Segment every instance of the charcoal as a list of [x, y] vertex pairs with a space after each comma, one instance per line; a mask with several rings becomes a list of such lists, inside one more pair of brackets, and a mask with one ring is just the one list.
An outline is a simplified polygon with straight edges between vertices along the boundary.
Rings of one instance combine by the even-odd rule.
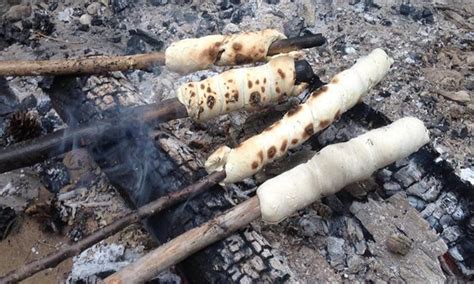
[[426, 207], [426, 203], [421, 199], [417, 197], [409, 195], [407, 198], [411, 206], [418, 210], [418, 211], [422, 211]]
[[147, 51], [147, 47], [144, 40], [139, 36], [135, 35], [133, 35], [127, 42], [127, 49], [126, 54], [128, 55], [141, 54], [146, 52]]
[[10, 233], [13, 227], [13, 223], [14, 223], [17, 216], [16, 212], [11, 208], [7, 207], [0, 207], [0, 241], [6, 238]]
[[443, 215], [439, 220], [439, 224], [444, 228], [451, 226], [454, 224], [454, 220], [453, 219], [450, 215], [446, 214], [447, 215]]
[[441, 237], [447, 242], [445, 243], [451, 244], [455, 242], [462, 236], [462, 232], [460, 227], [458, 226], [453, 226], [445, 228], [441, 234]]
[[300, 219], [298, 224], [301, 229], [300, 230], [303, 236], [308, 237], [312, 237], [316, 235], [321, 235], [323, 236], [328, 234], [328, 226], [325, 220], [318, 216], [314, 215], [306, 215], [301, 218]]
[[130, 1], [128, 0], [112, 0], [111, 3], [113, 11], [116, 13], [123, 11], [130, 3]]
[[344, 268], [345, 264], [346, 255], [344, 250], [345, 240], [341, 238], [333, 237], [328, 237], [327, 242], [327, 248], [329, 261], [331, 265], [332, 266], [337, 270], [341, 270]]
[[409, 165], [402, 168], [395, 173], [394, 173], [393, 177], [400, 182], [401, 182], [404, 187], [407, 187], [411, 185], [415, 182], [421, 180], [422, 177], [424, 173], [424, 170], [413, 162], [411, 162], [408, 164]]
[[412, 7], [408, 4], [401, 4], [399, 10], [400, 14], [404, 15], [405, 16], [409, 16], [412, 11]]
[[49, 191], [56, 193], [62, 188], [69, 183], [69, 174], [66, 168], [62, 162], [58, 161], [53, 161], [49, 160], [49, 161], [44, 162], [41, 168], [40, 176], [42, 182]]
[[299, 36], [304, 27], [304, 19], [301, 17], [293, 17], [292, 19], [283, 24], [284, 33], [286, 36], [290, 38]]

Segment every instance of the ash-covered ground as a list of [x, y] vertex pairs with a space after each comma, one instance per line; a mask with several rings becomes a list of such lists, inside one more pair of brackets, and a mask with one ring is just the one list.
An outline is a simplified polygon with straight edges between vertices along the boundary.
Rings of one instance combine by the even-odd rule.
[[[392, 120], [411, 115], [422, 119], [430, 130], [433, 146], [467, 184], [474, 184], [473, 145], [474, 115], [474, 48], [474, 6], [465, 1], [411, 1], [410, 5], [397, 1], [349, 1], [223, 0], [215, 1], [157, 0], [47, 1], [8, 0], [0, 3], [2, 22], [0, 29], [0, 60], [70, 58], [95, 55], [122, 55], [164, 50], [170, 43], [180, 39], [214, 34], [273, 28], [281, 30], [289, 37], [312, 33], [321, 33], [329, 40], [325, 46], [305, 51], [305, 57], [326, 83], [336, 73], [349, 67], [360, 57], [380, 46], [396, 61], [388, 75], [363, 101]], [[287, 257], [303, 280], [380, 279], [387, 280], [373, 272], [375, 266], [364, 248], [369, 241], [361, 226], [362, 219], [355, 218], [356, 212], [348, 198], [341, 196], [301, 213], [301, 218], [293, 218], [280, 227], [262, 226], [263, 234], [277, 247], [288, 252]], [[37, 200], [42, 185], [61, 200], [55, 200], [60, 212], [48, 213], [49, 229], [60, 233], [58, 226], [69, 226], [67, 237], [73, 241], [129, 211], [120, 196], [101, 182], [103, 175], [93, 162], [85, 161], [81, 151], [31, 168], [2, 175], [0, 205], [21, 212]], [[404, 191], [408, 193], [410, 203], [444, 238], [457, 263], [464, 265], [464, 274], [469, 274], [469, 251], [474, 244], [463, 245], [462, 239], [472, 240], [473, 225], [472, 208], [460, 192], [436, 185], [437, 179], [421, 173], [418, 164], [407, 161], [378, 176], [385, 197]], [[48, 78], [38, 77], [0, 79], [1, 144], [8, 145], [27, 137], [48, 133], [65, 126], [52, 107], [43, 89], [48, 83]], [[224, 116], [192, 130], [189, 121], [175, 121], [164, 126], [192, 144], [203, 159], [222, 143], [231, 145], [249, 134], [242, 130], [248, 115], [242, 113]], [[124, 73], [148, 103], [175, 96], [173, 90], [183, 82], [200, 79], [221, 72], [225, 68], [203, 71], [183, 77], [156, 66], [151, 72], [135, 71]], [[18, 109], [33, 116], [38, 122], [29, 122], [37, 131], [9, 131], [9, 126]], [[356, 132], [340, 134], [352, 123], [343, 121], [321, 135], [321, 144], [352, 137]], [[147, 248], [150, 241], [144, 233], [129, 242], [127, 236], [119, 240], [122, 244]], [[311, 271], [300, 255], [324, 266], [320, 271]], [[78, 170], [78, 165], [88, 165], [85, 170]], [[87, 220], [78, 225], [78, 220]]]

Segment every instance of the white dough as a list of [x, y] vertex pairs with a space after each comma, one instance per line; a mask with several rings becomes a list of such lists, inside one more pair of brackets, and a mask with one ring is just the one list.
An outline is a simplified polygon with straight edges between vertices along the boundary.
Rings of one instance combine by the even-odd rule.
[[409, 155], [417, 150], [429, 141], [429, 133], [421, 120], [411, 117], [405, 117], [385, 127], [370, 131], [347, 142], [331, 145], [324, 148], [309, 161], [265, 182], [258, 188], [257, 193], [260, 203], [262, 218], [266, 223], [278, 223], [298, 210], [303, 208], [323, 197], [333, 194], [349, 184], [368, 178], [375, 171]]
[[188, 82], [177, 89], [177, 96], [180, 102], [185, 105], [189, 116], [196, 121], [205, 121], [223, 114], [242, 109], [253, 111], [264, 107], [282, 100], [288, 96], [292, 96], [300, 94], [307, 85], [306, 83], [296, 84], [295, 62], [293, 58], [289, 56], [281, 56], [272, 59], [266, 64], [255, 67], [232, 69], [215, 76], [206, 79], [199, 82]]
[[224, 183], [230, 183], [240, 181], [258, 172], [262, 167], [285, 154], [290, 149], [299, 146], [315, 133], [326, 127], [343, 113], [352, 107], [374, 86], [386, 75], [393, 61], [382, 49], [376, 49], [367, 56], [360, 59], [351, 68], [336, 75], [329, 84], [314, 92], [307, 101], [288, 113], [279, 121], [275, 123], [259, 134], [239, 144], [239, 146], [233, 149], [223, 146], [216, 150], [208, 159], [205, 164], [206, 170], [209, 172], [225, 170], [226, 176]]
[[186, 39], [173, 43], [166, 49], [165, 53], [166, 67], [172, 71], [180, 73], [187, 73], [207, 69], [213, 65], [225, 66], [226, 65], [235, 65], [252, 63], [265, 60], [270, 46], [275, 41], [286, 38], [283, 34], [276, 30], [270, 29], [266, 30], [228, 35], [212, 35], [199, 38]]

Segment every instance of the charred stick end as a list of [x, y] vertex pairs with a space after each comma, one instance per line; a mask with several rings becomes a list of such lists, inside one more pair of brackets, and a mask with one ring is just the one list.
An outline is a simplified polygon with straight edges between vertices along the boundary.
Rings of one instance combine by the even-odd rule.
[[298, 60], [296, 61], [295, 62], [295, 69], [296, 75], [295, 84], [305, 83], [309, 83], [309, 88], [312, 90], [316, 89], [324, 85], [324, 84], [316, 74], [314, 74], [313, 70], [310, 64], [305, 60]]
[[270, 56], [275, 55], [281, 53], [287, 53], [292, 51], [321, 46], [326, 43], [326, 38], [320, 34], [313, 34], [315, 35], [310, 35], [293, 38], [287, 39], [278, 40], [271, 44], [268, 51], [267, 55]]

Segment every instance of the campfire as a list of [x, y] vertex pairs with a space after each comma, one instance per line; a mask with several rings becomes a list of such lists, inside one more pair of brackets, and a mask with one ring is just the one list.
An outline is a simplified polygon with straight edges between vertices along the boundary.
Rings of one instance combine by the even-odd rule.
[[[49, 244], [49, 252], [2, 270], [0, 283], [11, 283], [38, 276], [42, 271], [56, 269], [72, 258], [72, 264], [62, 280], [115, 283], [146, 282], [158, 277], [172, 282], [253, 282], [362, 280], [445, 281], [451, 277], [472, 278], [472, 196], [469, 192], [472, 185], [440, 152], [432, 125], [416, 113], [390, 116], [371, 99], [376, 92], [384, 96], [393, 74], [404, 64], [392, 49], [376, 44], [355, 56], [346, 45], [342, 54], [327, 52], [335, 45], [330, 31], [291, 34], [286, 24], [283, 31], [277, 28], [205, 33], [162, 42], [157, 50], [117, 56], [101, 54], [60, 58], [26, 58], [19, 55], [0, 61], [1, 88], [6, 92], [5, 101], [16, 94], [15, 80], [35, 80], [50, 104], [45, 112], [36, 104], [13, 105], [7, 113], [4, 148], [0, 150], [0, 170], [6, 182], [2, 190], [1, 217], [5, 219], [2, 239], [13, 240], [27, 224], [15, 224], [21, 212], [43, 226], [41, 234], [70, 237], [65, 243]], [[43, 195], [15, 208], [11, 192], [26, 182], [18, 179], [25, 169], [40, 176]], [[99, 2], [91, 2], [80, 18], [80, 28], [91, 27], [85, 18], [95, 12], [94, 21], [132, 9], [141, 10], [138, 3], [121, 6], [115, 0], [110, 3], [111, 10]], [[352, 56], [352, 61], [343, 68], [323, 70], [321, 61], [315, 63], [314, 51], [331, 59], [323, 63], [329, 66], [334, 58]], [[143, 99], [143, 87], [152, 76], [165, 87], [155, 100]], [[34, 5], [28, 16], [37, 22], [42, 6]], [[322, 269], [307, 277], [305, 271], [313, 264]], [[60, 16], [73, 19], [76, 12], [65, 8]], [[155, 36], [143, 31], [138, 35], [156, 44]], [[10, 7], [10, 14], [23, 7], [28, 13], [29, 4]], [[14, 19], [3, 23], [4, 32], [15, 23]], [[131, 244], [135, 238], [141, 238], [141, 249]], [[54, 41], [53, 35], [41, 33], [42, 39]], [[167, 11], [176, 11], [176, 5], [170, 3]], [[222, 4], [233, 10], [235, 3]], [[177, 28], [168, 22], [167, 30]], [[277, 6], [293, 5], [283, 1]]]

